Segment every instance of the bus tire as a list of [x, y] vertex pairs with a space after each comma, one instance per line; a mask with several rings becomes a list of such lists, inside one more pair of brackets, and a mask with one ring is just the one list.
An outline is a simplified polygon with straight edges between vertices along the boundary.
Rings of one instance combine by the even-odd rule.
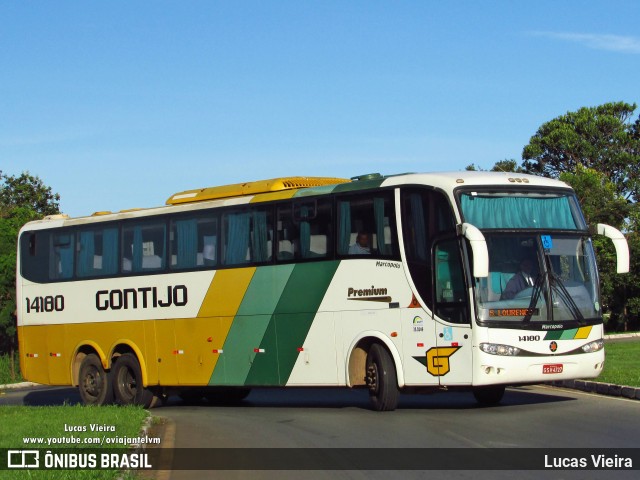
[[143, 387], [141, 368], [136, 356], [130, 353], [126, 353], [117, 358], [112, 369], [113, 387], [115, 399], [118, 405], [138, 405], [148, 409], [154, 401], [155, 396], [152, 390]]
[[79, 393], [82, 400], [85, 405], [104, 405], [113, 403], [113, 391], [111, 379], [109, 373], [105, 371], [99, 358], [96, 354], [92, 353], [84, 357], [80, 365], [78, 383]]
[[505, 392], [505, 385], [490, 385], [488, 386], [478, 386], [473, 388], [473, 393], [476, 401], [482, 405], [495, 405], [499, 404], [503, 397]]
[[366, 364], [366, 384], [369, 390], [370, 401], [374, 410], [379, 411], [392, 411], [396, 409], [399, 398], [399, 391], [397, 381], [397, 376], [394, 363], [389, 353], [382, 345], [376, 343], [371, 346], [367, 355]]

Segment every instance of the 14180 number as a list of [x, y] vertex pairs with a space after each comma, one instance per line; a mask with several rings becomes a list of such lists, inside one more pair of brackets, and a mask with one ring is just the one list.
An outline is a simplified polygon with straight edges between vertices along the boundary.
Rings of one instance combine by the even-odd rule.
[[39, 313], [60, 312], [64, 310], [64, 298], [61, 294], [56, 296], [48, 296], [42, 297], [26, 298], [26, 309], [27, 313]]

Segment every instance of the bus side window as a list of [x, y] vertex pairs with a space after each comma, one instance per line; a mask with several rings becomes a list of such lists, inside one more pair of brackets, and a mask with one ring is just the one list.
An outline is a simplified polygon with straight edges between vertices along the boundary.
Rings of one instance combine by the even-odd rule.
[[332, 254], [332, 239], [331, 230], [332, 218], [331, 213], [332, 209], [329, 199], [316, 199], [314, 200], [307, 200], [294, 203], [294, 222], [297, 226], [298, 235], [297, 244], [299, 247], [299, 259], [314, 259], [327, 257]]
[[88, 230], [83, 230], [78, 233], [77, 240], [77, 249], [76, 272], [79, 277], [87, 277], [103, 275], [112, 275], [117, 273], [118, 269], [118, 228], [116, 227]]
[[49, 257], [50, 244], [49, 246], [50, 233], [47, 231], [37, 231], [35, 232], [24, 232], [20, 238], [21, 264], [21, 272], [22, 276], [30, 281], [42, 283], [50, 281], [49, 266], [50, 262]]
[[58, 280], [69, 279], [73, 277], [74, 269], [74, 235], [71, 233], [53, 233], [50, 252], [49, 277], [50, 280]]
[[449, 239], [436, 243], [434, 250], [435, 302], [435, 312], [440, 318], [453, 323], [469, 323], [466, 298], [466, 292], [458, 239]]
[[170, 265], [171, 269], [187, 269], [206, 266], [215, 266], [217, 262], [217, 240], [218, 236], [217, 227], [217, 218], [199, 217], [201, 218], [190, 218], [178, 219], [171, 222], [171, 256]]
[[276, 252], [277, 260], [285, 262], [294, 260], [296, 257], [296, 246], [298, 242], [298, 227], [293, 223], [292, 203], [279, 205], [277, 209], [276, 232]]
[[395, 223], [393, 202], [390, 192], [378, 192], [374, 194], [369, 193], [343, 197], [337, 201], [338, 221], [338, 254], [343, 255], [373, 255], [381, 257], [397, 256], [397, 244], [395, 238]]
[[263, 264], [271, 260], [272, 254], [272, 244], [270, 240], [273, 236], [272, 217], [270, 209], [264, 208], [254, 208], [250, 210], [231, 212], [223, 215], [223, 230], [224, 240], [223, 257], [225, 265], [236, 265]]
[[161, 223], [147, 223], [123, 228], [122, 269], [123, 272], [136, 272], [159, 270], [164, 269], [166, 252], [165, 251], [165, 222]]

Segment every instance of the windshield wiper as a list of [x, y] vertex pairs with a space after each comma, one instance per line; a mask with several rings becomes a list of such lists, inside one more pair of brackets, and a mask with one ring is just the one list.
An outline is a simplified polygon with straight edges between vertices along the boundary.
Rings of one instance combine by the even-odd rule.
[[567, 306], [570, 312], [575, 319], [582, 324], [586, 321], [585, 320], [577, 305], [570, 295], [560, 277], [556, 274], [552, 272], [549, 272], [549, 276], [551, 283], [552, 288], [555, 288], [560, 298]]
[[[579, 323], [584, 324], [585, 320], [577, 305], [574, 301], [564, 285], [561, 278], [551, 270], [547, 270], [545, 273], [538, 275], [534, 284], [530, 303], [526, 314], [523, 318], [524, 323], [530, 322], [541, 294], [545, 277], [549, 280], [551, 295], [555, 291], [560, 299], [565, 303], [571, 314]], [[553, 298], [550, 298], [550, 303], [553, 309]]]
[[540, 274], [542, 275], [538, 275], [534, 283], [531, 296], [531, 300], [527, 310], [527, 314], [523, 318], [523, 323], [529, 323], [535, 311], [535, 308], [542, 292], [542, 286], [544, 282], [544, 275]]

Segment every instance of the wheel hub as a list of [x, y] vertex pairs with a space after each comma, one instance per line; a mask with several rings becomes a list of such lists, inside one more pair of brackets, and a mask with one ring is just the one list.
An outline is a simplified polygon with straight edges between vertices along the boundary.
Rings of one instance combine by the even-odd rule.
[[376, 392], [378, 388], [377, 373], [377, 369], [375, 364], [372, 364], [367, 367], [365, 381], [370, 391]]

